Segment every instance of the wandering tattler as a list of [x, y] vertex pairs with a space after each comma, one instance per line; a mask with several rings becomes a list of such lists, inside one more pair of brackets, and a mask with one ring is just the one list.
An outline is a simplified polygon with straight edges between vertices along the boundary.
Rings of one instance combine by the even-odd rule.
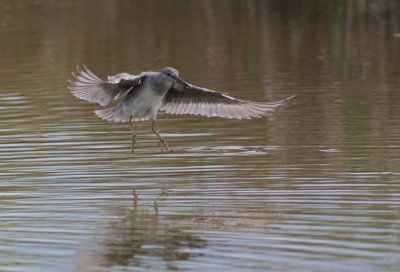
[[110, 76], [104, 81], [98, 77], [85, 66], [83, 68], [77, 67], [77, 73], [72, 73], [74, 80], [69, 80], [71, 93], [78, 98], [91, 102], [95, 102], [105, 107], [115, 100], [123, 97], [116, 107], [95, 111], [96, 115], [105, 120], [113, 122], [128, 122], [133, 135], [132, 148], [133, 154], [136, 137], [133, 128], [133, 122], [153, 119], [152, 130], [158, 137], [161, 150], [165, 149], [169, 152], [173, 152], [165, 139], [155, 130], [155, 123], [158, 111], [160, 110], [173, 114], [188, 114], [201, 115], [209, 117], [219, 117], [239, 119], [247, 119], [264, 116], [283, 106], [288, 100], [292, 99], [294, 95], [282, 100], [274, 102], [254, 102], [238, 99], [216, 91], [192, 85], [178, 77], [178, 71], [168, 66], [159, 72], [143, 72], [137, 75], [122, 73]]

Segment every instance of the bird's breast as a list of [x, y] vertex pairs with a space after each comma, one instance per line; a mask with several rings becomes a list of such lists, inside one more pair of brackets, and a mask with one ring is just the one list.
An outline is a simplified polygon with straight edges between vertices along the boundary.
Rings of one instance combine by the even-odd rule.
[[172, 82], [171, 82], [168, 80], [163, 80], [159, 78], [155, 78], [155, 79], [148, 82], [148, 91], [150, 91], [158, 95], [159, 95], [163, 96], [171, 86]]

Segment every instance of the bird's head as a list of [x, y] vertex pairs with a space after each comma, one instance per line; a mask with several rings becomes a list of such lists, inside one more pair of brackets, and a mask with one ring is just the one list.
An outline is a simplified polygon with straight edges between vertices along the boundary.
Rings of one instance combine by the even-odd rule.
[[186, 86], [187, 88], [191, 88], [191, 85], [186, 82], [180, 78], [179, 79], [179, 74], [177, 70], [171, 67], [166, 67], [162, 69], [161, 73], [165, 76], [172, 80], [172, 82], [179, 82]]

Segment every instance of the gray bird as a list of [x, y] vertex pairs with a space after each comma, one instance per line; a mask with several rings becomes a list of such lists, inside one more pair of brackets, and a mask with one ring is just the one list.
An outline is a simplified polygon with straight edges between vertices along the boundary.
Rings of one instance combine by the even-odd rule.
[[72, 84], [69, 88], [72, 94], [78, 98], [91, 102], [95, 102], [105, 107], [115, 100], [123, 97], [116, 107], [94, 111], [98, 117], [111, 122], [128, 122], [133, 135], [132, 148], [133, 153], [136, 140], [136, 135], [133, 129], [133, 122], [152, 119], [152, 132], [158, 136], [161, 151], [165, 149], [169, 152], [173, 152], [165, 139], [155, 130], [155, 123], [158, 111], [161, 110], [171, 114], [188, 114], [201, 115], [209, 117], [219, 117], [239, 119], [247, 119], [264, 116], [281, 107], [288, 101], [294, 97], [294, 95], [282, 100], [274, 102], [254, 102], [238, 99], [219, 92], [189, 84], [178, 77], [178, 71], [168, 66], [159, 72], [143, 72], [137, 75], [122, 73], [107, 77], [106, 81], [99, 78], [84, 65], [82, 69], [77, 66], [77, 73], [72, 73], [74, 80], [68, 80]]

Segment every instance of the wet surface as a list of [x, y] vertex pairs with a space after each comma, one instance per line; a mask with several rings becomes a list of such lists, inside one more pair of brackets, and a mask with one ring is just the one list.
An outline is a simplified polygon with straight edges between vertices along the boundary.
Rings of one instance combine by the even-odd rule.
[[[290, 5], [284, 1], [172, 1], [167, 5], [162, 1], [99, 1], [94, 7], [92, 1], [3, 1], [0, 6], [0, 186], [0, 271], [155, 271], [159, 270], [232, 271], [394, 271], [400, 266], [400, 147], [399, 71], [400, 43], [399, 15], [393, 7], [364, 1], [332, 4], [326, 3], [314, 6], [305, 1]], [[77, 99], [69, 93], [67, 80], [76, 65], [84, 64], [101, 77], [122, 72], [137, 73], [169, 66], [177, 68], [182, 78], [196, 85], [226, 92], [235, 97], [256, 101], [276, 101], [296, 93], [296, 99], [283, 110], [270, 117], [251, 120], [240, 120], [159, 114], [158, 123], [159, 130], [176, 152], [170, 154], [160, 153], [156, 138], [151, 132], [151, 122], [141, 122], [134, 125], [138, 135], [134, 157], [130, 152], [131, 137], [128, 125], [107, 123], [97, 118], [92, 111], [101, 107]]]

